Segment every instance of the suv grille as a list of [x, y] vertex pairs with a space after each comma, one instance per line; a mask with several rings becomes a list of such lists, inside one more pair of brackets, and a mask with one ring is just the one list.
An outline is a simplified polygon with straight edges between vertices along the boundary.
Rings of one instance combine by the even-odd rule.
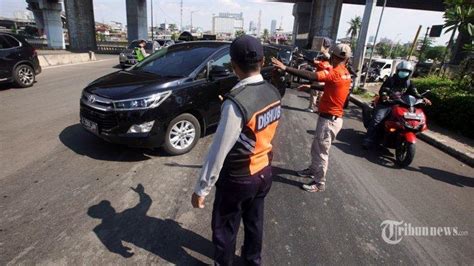
[[95, 109], [92, 108], [82, 103], [81, 104], [80, 115], [85, 118], [94, 122], [98, 124], [99, 128], [99, 130], [109, 130], [113, 128], [118, 126], [118, 121], [115, 112], [106, 111], [102, 111]]

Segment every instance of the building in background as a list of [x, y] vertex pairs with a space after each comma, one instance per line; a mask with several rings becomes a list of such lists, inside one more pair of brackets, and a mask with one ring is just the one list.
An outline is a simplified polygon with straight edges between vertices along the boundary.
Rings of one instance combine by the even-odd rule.
[[165, 23], [161, 23], [159, 29], [162, 31], [168, 31], [169, 29], [169, 23], [168, 25], [165, 21]]
[[219, 16], [213, 16], [212, 27], [212, 32], [217, 35], [221, 39], [229, 39], [234, 37], [236, 31], [244, 31], [244, 24], [243, 13], [219, 13]]
[[270, 33], [273, 37], [274, 34], [275, 36], [276, 30], [277, 21], [274, 19], [272, 20], [271, 21]]
[[110, 30], [113, 32], [126, 32], [126, 28], [124, 24], [120, 22], [115, 21], [111, 21], [110, 26]]

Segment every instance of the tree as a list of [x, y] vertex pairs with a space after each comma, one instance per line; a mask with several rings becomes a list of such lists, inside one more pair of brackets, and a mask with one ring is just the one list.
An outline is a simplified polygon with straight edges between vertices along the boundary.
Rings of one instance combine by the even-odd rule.
[[235, 33], [235, 38], [245, 35], [245, 31], [241, 30], [237, 30]]
[[430, 59], [439, 61], [442, 60], [443, 55], [446, 49], [446, 47], [444, 46], [437, 46], [433, 47], [428, 47], [424, 53], [423, 54], [425, 59]]
[[169, 24], [169, 31], [173, 32], [177, 31], [177, 27], [176, 24]]
[[390, 56], [390, 52], [391, 44], [387, 43], [379, 43], [376, 45], [375, 52], [383, 58], [388, 58]]
[[[455, 55], [452, 59], [452, 63], [458, 63], [459, 59], [463, 57], [462, 53], [459, 53], [465, 44], [472, 44], [472, 37], [474, 29], [474, 9], [472, 5], [469, 0], [445, 0], [446, 9], [443, 17], [445, 21], [444, 26], [442, 27], [446, 29], [445, 33], [452, 32], [448, 46], [450, 48], [452, 48], [454, 38], [456, 31], [459, 31], [459, 35], [454, 49], [451, 49], [453, 53], [451, 54]], [[446, 57], [446, 53], [442, 61], [444, 62]]]
[[426, 38], [419, 39], [417, 43], [421, 44], [420, 50], [419, 53], [419, 61], [424, 61], [427, 59], [426, 54], [425, 52], [432, 47], [433, 41], [431, 38], [428, 37]]
[[352, 18], [348, 23], [350, 26], [346, 34], [346, 35], [350, 36], [350, 40], [352, 49], [355, 49], [355, 42], [357, 39], [360, 31], [361, 25], [361, 17], [359, 16], [355, 16], [357, 17]]
[[269, 33], [268, 29], [264, 29], [262, 37], [263, 37], [264, 41], [267, 41], [269, 37]]

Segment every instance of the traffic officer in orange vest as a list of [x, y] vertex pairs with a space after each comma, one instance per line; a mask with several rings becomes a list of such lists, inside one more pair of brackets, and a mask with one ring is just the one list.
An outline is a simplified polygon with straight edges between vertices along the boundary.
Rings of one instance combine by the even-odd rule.
[[311, 154], [312, 160], [310, 166], [306, 169], [297, 172], [298, 175], [314, 178], [311, 183], [303, 185], [303, 189], [310, 192], [321, 192], [325, 190], [326, 186], [326, 174], [328, 167], [328, 163], [329, 151], [332, 143], [335, 139], [343, 124], [342, 120], [344, 104], [349, 94], [351, 83], [351, 76], [345, 65], [351, 56], [351, 50], [349, 46], [345, 44], [337, 44], [333, 50], [330, 59], [331, 64], [334, 68], [330, 71], [326, 70], [314, 73], [309, 71], [301, 70], [285, 66], [283, 63], [272, 57], [272, 62], [276, 68], [284, 70], [293, 75], [298, 76], [313, 81], [324, 82], [325, 84], [323, 89], [324, 93], [320, 101], [319, 108], [319, 117], [311, 149]]
[[231, 265], [235, 252], [236, 239], [241, 219], [243, 220], [245, 235], [241, 256], [249, 265], [260, 265], [262, 244], [264, 199], [270, 189], [272, 182], [271, 164], [272, 158], [272, 140], [275, 134], [281, 114], [281, 95], [275, 87], [264, 80], [260, 73], [264, 57], [262, 44], [256, 39], [246, 34], [234, 40], [230, 47], [230, 53], [233, 70], [240, 80], [225, 98], [222, 107], [221, 118], [211, 146], [192, 196], [192, 205], [196, 208], [204, 208], [205, 197], [209, 194], [212, 187], [216, 183], [216, 191], [212, 216], [212, 240], [215, 246], [214, 260], [217, 265]]

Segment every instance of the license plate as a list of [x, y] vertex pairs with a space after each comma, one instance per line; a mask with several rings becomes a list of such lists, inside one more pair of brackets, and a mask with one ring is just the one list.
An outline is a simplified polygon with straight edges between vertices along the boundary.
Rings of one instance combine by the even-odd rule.
[[99, 134], [98, 125], [98, 124], [83, 117], [80, 118], [82, 126], [93, 133], [97, 135]]
[[421, 118], [418, 114], [414, 113], [405, 113], [404, 116], [405, 119], [416, 120], [421, 120]]

